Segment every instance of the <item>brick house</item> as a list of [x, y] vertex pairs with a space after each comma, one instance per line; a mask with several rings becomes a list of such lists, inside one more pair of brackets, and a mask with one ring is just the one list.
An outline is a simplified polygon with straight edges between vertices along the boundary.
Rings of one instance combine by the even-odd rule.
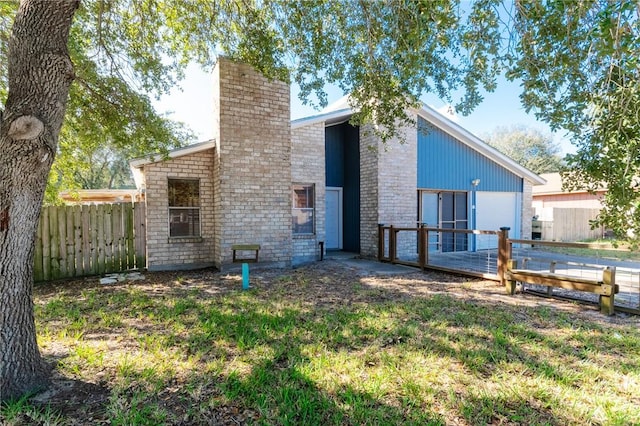
[[[377, 255], [377, 225], [381, 223], [413, 227], [419, 222], [454, 228], [496, 229], [511, 225], [513, 235], [531, 235], [531, 188], [544, 180], [498, 152], [453, 122], [426, 106], [414, 112], [419, 128], [404, 128], [406, 144], [392, 142], [385, 147], [367, 129], [352, 126], [347, 122], [353, 113], [348, 107], [327, 111], [316, 116], [290, 121], [290, 89], [287, 83], [268, 80], [249, 66], [221, 58], [214, 70], [214, 139], [172, 151], [167, 159], [159, 156], [130, 161], [138, 189], [144, 190], [147, 207], [147, 262], [150, 270], [215, 266], [222, 269], [231, 263], [233, 244], [260, 244], [261, 264], [283, 267], [314, 261], [319, 257], [321, 241], [325, 248], [355, 252], [369, 258]], [[440, 250], [475, 250], [481, 247], [450, 247], [442, 243]]]

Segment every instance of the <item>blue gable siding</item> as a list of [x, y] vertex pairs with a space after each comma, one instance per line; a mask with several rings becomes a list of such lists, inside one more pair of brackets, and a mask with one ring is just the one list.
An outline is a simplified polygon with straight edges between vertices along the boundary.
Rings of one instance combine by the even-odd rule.
[[418, 177], [417, 188], [422, 189], [430, 189], [468, 191], [472, 188], [471, 181], [476, 178], [480, 179], [479, 191], [522, 192], [523, 183], [521, 178], [459, 141], [455, 138], [418, 117]]

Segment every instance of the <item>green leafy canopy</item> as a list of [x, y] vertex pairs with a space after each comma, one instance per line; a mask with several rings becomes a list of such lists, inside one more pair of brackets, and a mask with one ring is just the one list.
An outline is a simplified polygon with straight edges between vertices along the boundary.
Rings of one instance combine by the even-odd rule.
[[[640, 31], [638, 2], [598, 0], [553, 1], [549, 0], [215, 0], [84, 0], [77, 12], [68, 44], [77, 70], [60, 144], [59, 162], [54, 167], [55, 175], [69, 177], [67, 166], [79, 165], [67, 182], [81, 182], [82, 171], [93, 167], [85, 161], [96, 149], [108, 147], [112, 158], [128, 158], [179, 146], [193, 137], [185, 127], [156, 114], [148, 98], [162, 95], [178, 83], [187, 64], [194, 61], [209, 68], [220, 54], [250, 64], [269, 77], [299, 83], [302, 100], [319, 106], [327, 103], [323, 88], [331, 83], [349, 94], [356, 110], [355, 123], [376, 123], [375, 130], [385, 142], [395, 135], [400, 126], [413, 123], [408, 112], [425, 93], [434, 93], [465, 115], [482, 101], [482, 92], [493, 90], [499, 73], [522, 83], [521, 102], [555, 130], [567, 131], [579, 151], [566, 159], [570, 186], [590, 188], [605, 182], [608, 190], [601, 222], [619, 233], [640, 236], [638, 176], [640, 165], [638, 134]], [[0, 50], [5, 55], [9, 30], [16, 8], [16, 2], [0, 2]], [[6, 95], [6, 61], [0, 61], [0, 95]]]
[[570, 1], [560, 2], [518, 1], [514, 28], [518, 35], [518, 42], [515, 46], [509, 76], [523, 81], [522, 103], [529, 109], [536, 111], [536, 115], [556, 129], [566, 129], [578, 151], [568, 157], [563, 181], [567, 190], [581, 189], [594, 190], [603, 186], [607, 188], [602, 211], [594, 225], [610, 228], [620, 237], [640, 238], [640, 189], [638, 184], [640, 176], [640, 107], [640, 7], [636, 1]]
[[[480, 1], [463, 14], [459, 2], [446, 0], [408, 1], [329, 1], [191, 0], [187, 1], [129, 0], [85, 0], [76, 14], [70, 37], [70, 53], [76, 68], [76, 80], [72, 88], [57, 161], [53, 169], [53, 183], [65, 186], [104, 185], [112, 176], [96, 179], [104, 165], [92, 163], [107, 146], [112, 159], [130, 158], [154, 151], [165, 151], [188, 141], [192, 136], [183, 126], [157, 115], [148, 97], [166, 94], [180, 79], [186, 65], [194, 61], [208, 68], [220, 54], [249, 63], [269, 77], [299, 83], [303, 100], [320, 105], [326, 105], [325, 85], [333, 83], [352, 96], [352, 102], [361, 112], [354, 118], [358, 123], [375, 122], [377, 131], [384, 140], [392, 137], [398, 125], [412, 122], [405, 112], [426, 92], [433, 92], [450, 101], [452, 91], [463, 89], [464, 94], [457, 104], [459, 111], [468, 112], [482, 100], [481, 89], [492, 89], [497, 68], [495, 55], [500, 35], [490, 28], [497, 19], [497, 11], [483, 6], [492, 2]], [[11, 20], [6, 18], [0, 21], [4, 53]], [[2, 3], [2, 17], [12, 16], [16, 3]], [[6, 81], [6, 70], [1, 68], [0, 86]]]
[[554, 142], [552, 134], [546, 134], [536, 129], [523, 126], [513, 126], [509, 127], [498, 127], [490, 134], [485, 137], [487, 143], [528, 169], [538, 174], [542, 173], [557, 172], [561, 169], [563, 162], [560, 154], [560, 147]]

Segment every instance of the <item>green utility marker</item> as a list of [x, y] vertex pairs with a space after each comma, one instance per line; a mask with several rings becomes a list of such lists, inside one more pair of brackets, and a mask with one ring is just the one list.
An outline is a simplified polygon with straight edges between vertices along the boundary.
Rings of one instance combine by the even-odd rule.
[[249, 267], [248, 263], [242, 263], [242, 286], [243, 290], [247, 290], [249, 287]]

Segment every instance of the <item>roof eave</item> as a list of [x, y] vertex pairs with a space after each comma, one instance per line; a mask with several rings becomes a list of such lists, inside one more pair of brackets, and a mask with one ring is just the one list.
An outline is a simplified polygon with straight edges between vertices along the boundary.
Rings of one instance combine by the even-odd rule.
[[215, 139], [210, 139], [212, 140], [205, 141], [170, 151], [166, 157], [159, 154], [154, 154], [150, 156], [137, 158], [129, 161], [130, 168], [140, 168], [146, 165], [166, 160], [167, 158], [172, 159], [214, 148], [215, 146]]
[[342, 119], [347, 117], [353, 115], [354, 111], [350, 108], [346, 108], [338, 110], [302, 118], [297, 119], [291, 121], [291, 130], [315, 124], [323, 123], [329, 121]]
[[129, 161], [129, 167], [132, 173], [136, 187], [139, 189], [143, 188], [144, 180], [142, 168], [146, 165], [163, 161], [167, 159], [172, 159], [196, 153], [210, 149], [215, 148], [216, 144], [215, 138], [210, 140], [194, 144], [171, 151], [166, 156], [158, 154], [154, 154], [147, 157], [143, 157], [135, 159]]

